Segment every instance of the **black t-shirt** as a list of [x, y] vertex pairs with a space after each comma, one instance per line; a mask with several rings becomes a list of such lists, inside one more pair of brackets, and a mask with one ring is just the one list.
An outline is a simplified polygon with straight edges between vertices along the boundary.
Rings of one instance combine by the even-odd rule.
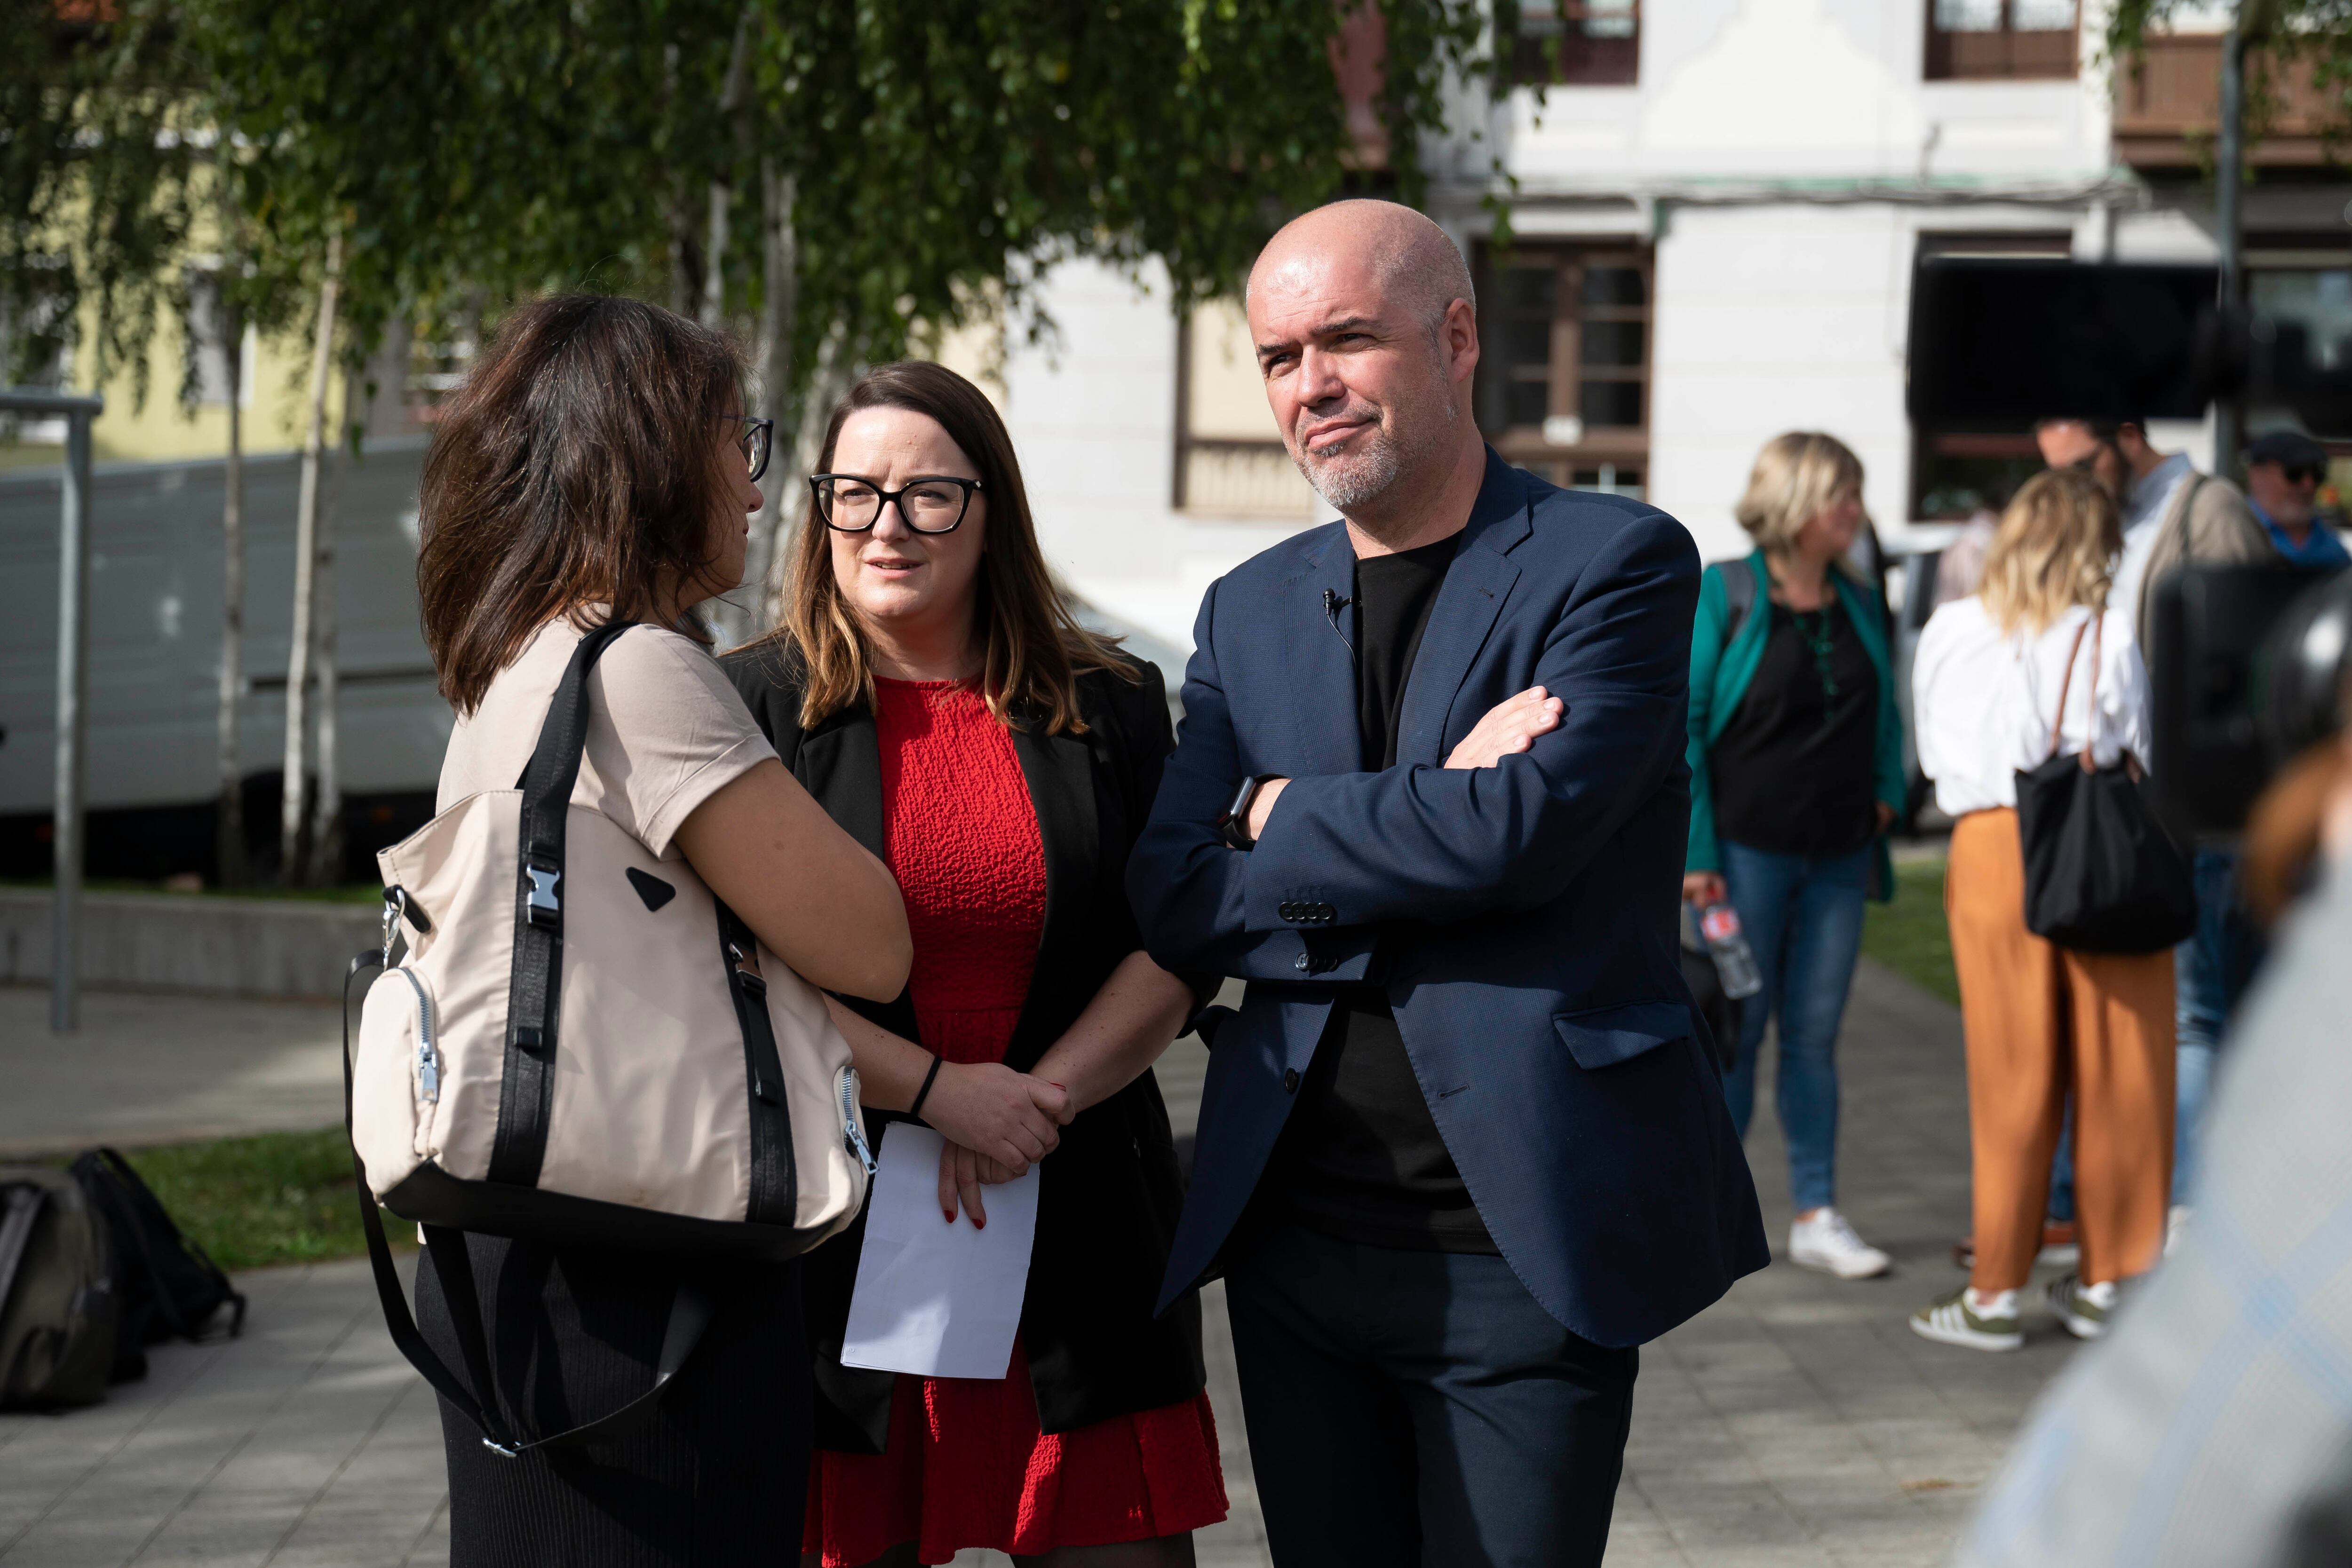
[[1770, 622], [1761, 659], [1738, 709], [1708, 754], [1717, 837], [1766, 852], [1810, 856], [1841, 855], [1863, 847], [1876, 834], [1874, 779], [1879, 689], [1877, 673], [1841, 601], [1833, 601], [1825, 610], [1800, 614], [1780, 604], [1769, 604]]
[[[1431, 1115], [1383, 988], [1363, 986], [1344, 990], [1302, 1082], [1266, 1184], [1271, 1202], [1283, 1216], [1309, 1228], [1360, 1243], [1427, 1251], [1497, 1252]], [[1413, 550], [1358, 560], [1355, 587], [1358, 706], [1364, 771], [1379, 771], [1394, 765], [1402, 698], [1433, 603], [1458, 542], [1459, 535]]]

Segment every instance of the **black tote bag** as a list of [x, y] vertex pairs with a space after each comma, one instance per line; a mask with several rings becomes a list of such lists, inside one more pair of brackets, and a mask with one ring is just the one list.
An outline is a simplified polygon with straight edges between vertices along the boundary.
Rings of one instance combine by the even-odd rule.
[[[2074, 757], [2058, 754], [2065, 699], [2084, 633], [2103, 620], [2095, 612], [2073, 643], [2053, 722], [2049, 758], [2034, 768], [2015, 772], [2017, 808], [2024, 865], [2025, 920], [2029, 930], [2063, 947], [2083, 951], [2124, 954], [2151, 953], [2170, 947], [2192, 934], [2198, 915], [2190, 872], [2139, 793], [2136, 765], [2128, 756], [2109, 768], [2095, 767], [2092, 743]], [[2099, 646], [2095, 636], [2090, 691], [2095, 729]]]

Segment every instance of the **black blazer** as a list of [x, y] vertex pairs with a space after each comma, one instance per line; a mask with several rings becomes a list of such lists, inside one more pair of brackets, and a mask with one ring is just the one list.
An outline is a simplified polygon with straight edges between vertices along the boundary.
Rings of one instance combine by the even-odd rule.
[[[1169, 1117], [1149, 1071], [1123, 1091], [1076, 1116], [1042, 1166], [1036, 1238], [1020, 1326], [1045, 1432], [1055, 1433], [1190, 1399], [1204, 1386], [1198, 1296], [1191, 1293], [1159, 1318], [1153, 1313], [1183, 1195]], [[1037, 964], [1004, 1061], [1026, 1071], [1076, 1019], [1118, 964], [1143, 946], [1122, 882], [1130, 850], [1149, 814], [1173, 738], [1160, 671], [1145, 662], [1134, 684], [1105, 671], [1080, 675], [1076, 685], [1087, 734], [1047, 736], [1042, 716], [1026, 715], [1013, 739], [1038, 821], [1046, 868], [1045, 915]], [[733, 652], [720, 661], [785, 764], [836, 822], [879, 858], [884, 851], [880, 763], [875, 719], [862, 706], [835, 715], [806, 733], [799, 724], [801, 690], [784, 650], [773, 644]], [[816, 1446], [843, 1451], [881, 1453], [887, 1444], [894, 1374], [844, 1367], [839, 1358], [864, 1228], [863, 1215], [849, 1231], [806, 1257], [803, 1286], [816, 1380]], [[883, 1028], [920, 1042], [911, 1001], [904, 993], [887, 1005], [841, 998]], [[869, 1124], [907, 1118], [868, 1109]]]

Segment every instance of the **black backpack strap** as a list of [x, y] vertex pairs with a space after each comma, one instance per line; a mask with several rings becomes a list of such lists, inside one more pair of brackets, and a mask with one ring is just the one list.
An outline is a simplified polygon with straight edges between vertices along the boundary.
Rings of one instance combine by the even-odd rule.
[[767, 985], [758, 968], [756, 936], [730, 908], [715, 899], [720, 950], [744, 1045], [750, 1107], [749, 1193], [746, 1219], [755, 1222], [790, 1227], [794, 1223], [797, 1203], [797, 1175], [780, 1054], [766, 1001]]
[[488, 1180], [530, 1187], [538, 1182], [547, 1142], [560, 1021], [562, 904], [568, 809], [581, 765], [589, 711], [586, 678], [602, 653], [635, 622], [613, 620], [583, 634], [557, 687], [532, 754], [518, 783], [522, 794], [512, 963], [499, 1116]]
[[178, 1246], [190, 1263], [218, 1281], [222, 1301], [232, 1309], [227, 1338], [240, 1337], [248, 1305], [247, 1295], [236, 1290], [197, 1242], [184, 1234], [121, 1152], [105, 1145], [85, 1154], [72, 1167], [78, 1177], [89, 1168], [83, 1185], [93, 1204], [108, 1218], [110, 1233], [119, 1245], [127, 1235], [130, 1251], [147, 1281], [150, 1298], [173, 1336], [193, 1343], [201, 1342], [205, 1329], [217, 1312], [217, 1305], [207, 1311], [202, 1321], [191, 1322], [172, 1290], [170, 1279], [156, 1260], [154, 1237], [163, 1235]]
[[[488, 1395], [479, 1399], [425, 1341], [403, 1290], [355, 1141], [352, 1147], [356, 1190], [373, 1278], [390, 1336], [409, 1364], [483, 1436], [485, 1446], [508, 1458], [548, 1446], [572, 1444], [617, 1433], [646, 1416], [700, 1341], [713, 1310], [707, 1291], [696, 1281], [681, 1282], [672, 1297], [654, 1379], [646, 1391], [605, 1416], [530, 1441], [519, 1438], [499, 1407], [465, 1234], [436, 1227], [426, 1231], [435, 1268], [442, 1270], [451, 1323], [474, 1385]], [[343, 998], [343, 1057], [347, 1138], [352, 1127], [353, 1069], [350, 1038], [351, 981], [365, 970], [383, 967], [383, 954], [373, 948], [355, 956], [348, 967]]]
[[1726, 646], [1736, 638], [1753, 607], [1756, 595], [1755, 573], [1748, 559], [1744, 559], [1717, 563], [1717, 570], [1725, 589], [1727, 602], [1727, 620], [1719, 644]]

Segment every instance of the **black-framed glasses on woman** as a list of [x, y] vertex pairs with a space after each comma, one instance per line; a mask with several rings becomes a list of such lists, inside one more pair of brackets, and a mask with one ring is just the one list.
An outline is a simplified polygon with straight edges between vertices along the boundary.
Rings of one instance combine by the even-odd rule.
[[972, 494], [983, 488], [981, 480], [949, 476], [927, 476], [911, 479], [898, 491], [885, 490], [873, 479], [851, 475], [820, 474], [809, 477], [817, 511], [830, 528], [845, 532], [864, 532], [877, 526], [885, 506], [895, 502], [907, 527], [920, 534], [943, 534], [954, 530], [965, 517]]
[[735, 444], [746, 462], [748, 480], [756, 484], [762, 476], [768, 465], [772, 444], [773, 421], [770, 419], [732, 414], [719, 415], [723, 420], [737, 423], [742, 427]]

